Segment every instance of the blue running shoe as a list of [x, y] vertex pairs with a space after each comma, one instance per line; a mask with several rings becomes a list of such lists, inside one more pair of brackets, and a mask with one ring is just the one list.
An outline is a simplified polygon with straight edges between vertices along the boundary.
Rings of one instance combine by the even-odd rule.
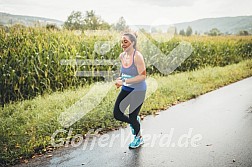
[[138, 147], [142, 145], [143, 144], [144, 144], [143, 138], [139, 136], [135, 136], [134, 140], [129, 144], [129, 148], [132, 148], [133, 149]]
[[[135, 132], [133, 126], [130, 124], [131, 131], [134, 136], [135, 134]], [[140, 120], [141, 120], [140, 116], [137, 116], [137, 119], [139, 123], [140, 124]], [[140, 125], [140, 126], [141, 126], [142, 125]]]

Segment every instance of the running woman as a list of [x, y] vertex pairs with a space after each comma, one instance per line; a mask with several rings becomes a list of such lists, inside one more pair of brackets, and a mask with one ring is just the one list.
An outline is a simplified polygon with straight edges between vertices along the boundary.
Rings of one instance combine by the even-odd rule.
[[[129, 144], [129, 148], [136, 148], [144, 143], [140, 130], [140, 118], [138, 115], [145, 98], [146, 90], [146, 81], [145, 83], [146, 75], [146, 69], [143, 56], [136, 48], [137, 40], [136, 35], [130, 33], [126, 33], [122, 35], [121, 46], [123, 50], [119, 57], [121, 61], [120, 77], [116, 79], [116, 84], [117, 88], [121, 87], [121, 90], [116, 100], [113, 113], [114, 114], [114, 118], [120, 121], [125, 122], [130, 124], [132, 134], [134, 135], [134, 140]], [[129, 116], [125, 116], [124, 112], [129, 105]]]

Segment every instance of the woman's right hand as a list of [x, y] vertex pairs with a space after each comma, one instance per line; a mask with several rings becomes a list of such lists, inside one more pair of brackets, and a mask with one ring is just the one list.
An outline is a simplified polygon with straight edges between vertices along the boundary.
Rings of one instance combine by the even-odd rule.
[[115, 86], [118, 88], [122, 86], [122, 85], [119, 84], [118, 81], [121, 80], [121, 77], [119, 77], [116, 79]]
[[119, 88], [123, 85], [122, 81], [122, 77], [118, 77], [116, 80], [116, 83], [115, 84], [117, 88]]
[[118, 88], [122, 86], [117, 83], [115, 83], [116, 88]]

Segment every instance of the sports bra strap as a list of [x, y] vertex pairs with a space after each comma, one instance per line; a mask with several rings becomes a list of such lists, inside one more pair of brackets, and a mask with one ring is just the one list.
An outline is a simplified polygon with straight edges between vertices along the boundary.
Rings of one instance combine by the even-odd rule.
[[132, 65], [135, 65], [134, 60], [136, 49], [135, 49], [133, 54], [133, 58]]

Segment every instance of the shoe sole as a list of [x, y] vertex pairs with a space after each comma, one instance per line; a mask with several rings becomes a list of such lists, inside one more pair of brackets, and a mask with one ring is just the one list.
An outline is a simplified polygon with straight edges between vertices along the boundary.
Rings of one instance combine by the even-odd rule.
[[142, 141], [139, 145], [134, 147], [130, 146], [129, 147], [130, 149], [134, 149], [139, 147], [144, 144], [144, 141]]

